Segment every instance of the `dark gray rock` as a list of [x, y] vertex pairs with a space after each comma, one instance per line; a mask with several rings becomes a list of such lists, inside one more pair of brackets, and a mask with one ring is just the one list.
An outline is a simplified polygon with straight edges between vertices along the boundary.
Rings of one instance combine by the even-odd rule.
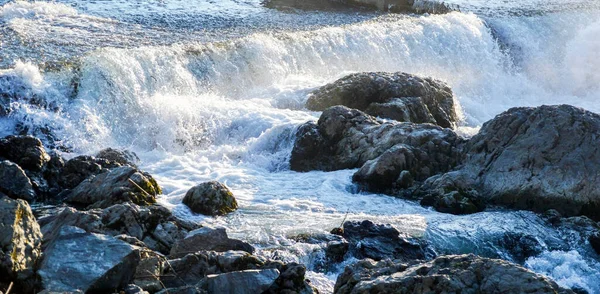
[[89, 178], [82, 182], [76, 188], [75, 187], [64, 201], [75, 205], [87, 206], [88, 209], [95, 208], [105, 208], [119, 203], [130, 202], [144, 206], [156, 203], [156, 196], [162, 193], [161, 189], [151, 175], [128, 166], [124, 166], [115, 168], [109, 171]]
[[363, 260], [345, 269], [344, 273], [339, 276], [336, 282], [334, 293], [342, 294], [351, 293], [574, 293], [570, 290], [561, 288], [554, 282], [544, 276], [536, 274], [518, 265], [502, 260], [485, 258], [472, 255], [451, 255], [439, 257], [428, 262], [405, 264], [388, 260], [377, 262], [370, 260]]
[[351, 74], [321, 88], [311, 94], [307, 101], [307, 108], [314, 111], [323, 111], [332, 106], [341, 105], [360, 110], [372, 115], [401, 121], [419, 123], [435, 123], [446, 128], [455, 127], [458, 117], [455, 109], [452, 90], [442, 82], [428, 78], [423, 78], [405, 73], [370, 72]]
[[122, 293], [127, 294], [149, 294], [149, 292], [145, 291], [140, 287], [134, 284], [129, 284], [131, 285], [127, 285], [122, 291]]
[[477, 189], [477, 183], [469, 176], [459, 171], [430, 177], [412, 193], [412, 197], [421, 199], [421, 204], [427, 206], [432, 206], [438, 211], [446, 213], [459, 214], [466, 214], [475, 213], [483, 210], [486, 206]]
[[67, 208], [43, 225], [42, 230], [46, 242], [52, 241], [64, 226], [75, 226], [89, 232], [114, 236], [131, 244], [139, 246], [144, 246], [156, 251], [168, 254], [175, 242], [185, 237], [189, 231], [196, 227], [191, 227], [175, 218], [167, 208], [157, 205], [143, 207], [130, 203], [124, 203], [111, 206], [105, 209], [93, 209], [86, 211], [78, 211], [72, 208]]
[[456, 11], [460, 8], [455, 5], [450, 5], [443, 2], [432, 0], [267, 0], [262, 3], [267, 7], [287, 11], [291, 9], [312, 10], [316, 10], [335, 11], [345, 9], [368, 9], [377, 10], [385, 12], [402, 13], [418, 13], [441, 14], [447, 13], [452, 11]]
[[306, 268], [304, 265], [296, 263], [288, 263], [278, 268], [281, 273], [274, 283], [264, 293], [272, 294], [279, 293], [301, 293], [305, 294], [314, 293], [318, 293], [318, 290], [311, 286], [309, 282], [305, 278]]
[[209, 181], [211, 182], [206, 182], [193, 187], [188, 191], [183, 199], [183, 203], [189, 207], [194, 212], [212, 216], [223, 215], [234, 211], [239, 207], [233, 194], [225, 185], [215, 181]]
[[225, 273], [235, 271], [239, 271], [264, 268], [266, 260], [252, 255], [243, 251], [228, 251], [224, 252], [204, 251], [197, 252], [188, 254], [181, 258], [169, 260], [166, 268], [161, 279], [162, 283], [168, 288], [172, 288], [196, 284], [201, 280], [208, 275]]
[[16, 164], [7, 160], [0, 161], [0, 192], [4, 193], [12, 198], [21, 199], [28, 201], [33, 201], [36, 197], [36, 193], [30, 180], [23, 169], [22, 169]]
[[96, 158], [108, 160], [110, 162], [115, 162], [123, 166], [129, 166], [136, 167], [136, 165], [140, 160], [138, 156], [133, 152], [126, 150], [119, 150], [111, 148], [107, 148], [100, 151], [96, 154]]
[[63, 167], [60, 169], [59, 174], [58, 182], [60, 186], [66, 189], [72, 189], [91, 176], [106, 172], [113, 168], [121, 166], [119, 163], [100, 158], [96, 158], [92, 156], [81, 155], [71, 159], [65, 162]]
[[0, 156], [18, 164], [22, 168], [26, 170], [41, 171], [45, 164], [50, 160], [50, 156], [46, 152], [42, 142], [37, 138], [29, 136], [7, 136], [7, 137], [0, 139]]
[[245, 294], [262, 293], [271, 286], [279, 276], [279, 271], [276, 269], [263, 269], [261, 270], [248, 270], [231, 272], [220, 274], [208, 275], [202, 282], [203, 286], [209, 293], [238, 294]]
[[375, 260], [390, 259], [412, 260], [425, 258], [424, 246], [420, 240], [413, 238], [401, 233], [391, 225], [375, 224], [370, 221], [366, 220], [361, 222], [357, 221], [348, 221], [344, 223], [344, 229], [343, 236], [350, 244], [350, 252], [360, 259], [365, 258], [370, 258]]
[[153, 293], [157, 292], [163, 289], [160, 279], [162, 277], [167, 265], [165, 258], [153, 252], [143, 251], [141, 260], [137, 267], [133, 280], [133, 284], [137, 285], [144, 290]]
[[235, 239], [230, 239], [227, 235], [225, 228], [208, 226], [210, 225], [206, 225], [201, 228], [192, 231], [183, 239], [177, 241], [171, 250], [170, 255], [171, 258], [176, 258], [185, 256], [185, 255], [199, 251], [214, 251], [221, 252], [233, 250], [238, 250], [245, 251], [251, 254], [256, 250], [249, 244]]
[[24, 292], [32, 291], [35, 266], [41, 257], [42, 234], [34, 216], [28, 204], [22, 200], [14, 200], [0, 194], [0, 283], [5, 282], [15, 282], [18, 288]]
[[89, 233], [77, 227], [65, 226], [60, 229], [59, 235], [48, 246], [44, 251], [44, 258], [38, 271], [43, 289], [52, 292], [67, 292], [79, 290], [85, 292], [106, 292], [123, 288], [131, 282], [140, 258], [139, 249], [124, 242], [109, 236]]
[[600, 115], [567, 105], [543, 106], [533, 108], [512, 108], [484, 124], [479, 133], [468, 142], [465, 152], [466, 157], [462, 171], [475, 178], [481, 190], [480, 195], [487, 202], [515, 209], [523, 209], [543, 212], [549, 209], [555, 209], [565, 216], [586, 215], [596, 220], [600, 219], [600, 187], [596, 183], [600, 181], [600, 150], [597, 145], [600, 134]]
[[[461, 157], [459, 145], [464, 142], [453, 131], [429, 124], [421, 124], [389, 122], [382, 122], [360, 111], [342, 106], [334, 106], [324, 111], [319, 120], [317, 125], [309, 123], [300, 127], [296, 135], [296, 139], [290, 160], [290, 169], [298, 171], [323, 170], [327, 171], [360, 167], [364, 165], [370, 160], [374, 160], [387, 152], [386, 156], [379, 161], [370, 162], [363, 171], [357, 173], [356, 180], [361, 180], [360, 184], [364, 185], [369, 188], [382, 186], [381, 189], [393, 186], [404, 170], [393, 167], [391, 162], [401, 162], [401, 157], [413, 152], [409, 159], [419, 158], [421, 162], [409, 161], [413, 163], [406, 171], [410, 173], [411, 168], [416, 175], [411, 176], [420, 179], [442, 172], [448, 172], [457, 165]], [[385, 181], [378, 179], [379, 175], [385, 175]], [[406, 182], [400, 179], [400, 183]]]

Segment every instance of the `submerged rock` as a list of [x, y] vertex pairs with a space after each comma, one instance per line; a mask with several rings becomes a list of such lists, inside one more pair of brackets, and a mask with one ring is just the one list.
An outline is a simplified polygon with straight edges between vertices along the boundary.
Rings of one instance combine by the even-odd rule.
[[16, 282], [17, 287], [24, 292], [32, 291], [34, 273], [37, 262], [41, 255], [42, 235], [38, 224], [28, 204], [22, 200], [14, 200], [0, 194], [0, 283], [5, 282]]
[[33, 201], [36, 197], [36, 193], [30, 180], [23, 169], [16, 164], [7, 160], [0, 161], [0, 192], [4, 193], [12, 198], [21, 199], [28, 201]]
[[41, 141], [35, 137], [27, 136], [7, 136], [7, 137], [0, 139], [0, 158], [5, 158], [17, 164], [22, 168], [26, 170], [41, 171], [45, 164], [50, 160], [50, 156], [46, 152]]
[[170, 257], [173, 258], [181, 257], [193, 252], [202, 251], [214, 251], [221, 252], [233, 250], [239, 250], [247, 252], [251, 254], [256, 250], [248, 243], [235, 239], [230, 239], [227, 235], [225, 228], [219, 228], [206, 225], [201, 228], [192, 231], [184, 238], [176, 242], [170, 253]]
[[42, 288], [50, 292], [102, 292], [107, 293], [124, 287], [129, 284], [132, 279], [140, 259], [139, 250], [135, 247], [109, 236], [90, 233], [76, 227], [64, 226], [44, 251], [44, 258], [40, 266], [38, 273], [41, 278]]
[[600, 115], [567, 105], [543, 106], [532, 108], [512, 108], [484, 124], [479, 133], [470, 140], [466, 146], [466, 158], [461, 171], [475, 179], [481, 190], [480, 195], [487, 202], [515, 209], [524, 209], [542, 212], [548, 209], [555, 209], [565, 216], [586, 215], [597, 220], [600, 219], [600, 188], [597, 184], [600, 180], [600, 150], [597, 145], [600, 137]]
[[183, 199], [183, 203], [189, 207], [194, 212], [212, 216], [223, 215], [234, 211], [239, 207], [233, 194], [225, 185], [215, 181], [209, 181], [211, 182], [206, 182], [193, 187], [188, 191]]
[[425, 252], [422, 245], [418, 240], [402, 234], [396, 229], [388, 224], [375, 224], [369, 220], [361, 221], [346, 221], [343, 226], [344, 229], [343, 236], [349, 243], [350, 250], [358, 259], [366, 258], [370, 258], [375, 260], [390, 259], [408, 260], [425, 259]]
[[411, 180], [423, 180], [438, 173], [448, 172], [458, 164], [461, 156], [459, 145], [464, 141], [451, 130], [428, 124], [421, 125], [410, 123], [382, 122], [360, 111], [342, 106], [334, 106], [324, 111], [317, 124], [311, 123], [304, 124], [298, 129], [290, 160], [290, 169], [298, 171], [322, 170], [326, 171], [362, 167], [352, 178], [369, 190], [384, 191], [397, 186], [401, 188], [411, 184]]
[[574, 293], [569, 290], [561, 288], [554, 282], [544, 276], [536, 274], [518, 265], [502, 260], [485, 258], [472, 255], [451, 255], [439, 257], [428, 262], [405, 264], [388, 260], [377, 262], [370, 260], [363, 260], [346, 268], [343, 274], [339, 276], [336, 282], [334, 293], [342, 294], [347, 293]]
[[162, 192], [155, 180], [148, 174], [128, 166], [122, 166], [87, 179], [74, 188], [65, 200], [65, 202], [77, 205], [87, 206], [88, 209], [95, 208], [105, 208], [118, 203], [130, 202], [144, 206], [156, 203], [155, 197]]
[[321, 88], [311, 94], [306, 103], [307, 108], [314, 111], [323, 111], [331, 106], [341, 105], [363, 111], [371, 115], [405, 122], [424, 123], [434, 123], [446, 128], [453, 128], [458, 120], [458, 116], [455, 109], [453, 95], [451, 89], [442, 82], [428, 78], [423, 78], [405, 73], [370, 72], [351, 74]]

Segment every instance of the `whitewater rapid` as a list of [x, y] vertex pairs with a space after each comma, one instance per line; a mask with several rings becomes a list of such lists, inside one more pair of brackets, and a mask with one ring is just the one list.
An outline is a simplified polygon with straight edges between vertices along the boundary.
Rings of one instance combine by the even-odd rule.
[[[330, 12], [300, 12], [296, 15], [266, 10], [256, 1], [224, 1], [215, 7], [205, 3], [183, 14], [181, 4], [168, 2], [157, 11], [170, 11], [174, 21], [163, 26], [164, 20], [129, 15], [132, 4], [113, 1], [109, 7], [91, 3], [75, 6], [73, 2], [6, 2], [0, 9], [3, 35], [0, 76], [14, 76], [24, 87], [0, 79], [0, 91], [41, 98], [46, 108], [23, 102], [14, 103], [12, 115], [0, 119], [0, 136], [23, 132], [43, 137], [48, 145], [61, 147], [66, 157], [92, 153], [108, 146], [134, 150], [141, 159], [140, 167], [155, 176], [164, 192], [159, 201], [181, 218], [225, 226], [232, 237], [246, 240], [261, 249], [259, 254], [305, 263], [312, 270], [308, 276], [325, 294], [332, 291], [335, 277], [347, 262], [331, 273], [316, 273], [315, 266], [323, 257], [318, 245], [299, 244], [290, 237], [302, 233], [324, 233], [341, 224], [343, 218], [388, 223], [415, 236], [424, 236], [438, 254], [470, 252], [513, 260], [511, 252], [497, 243], [508, 232], [531, 236], [543, 244], [544, 252], [523, 262], [527, 267], [551, 277], [564, 286], [584, 289], [591, 293], [600, 293], [600, 265], [587, 243], [571, 244], [563, 232], [554, 231], [534, 213], [515, 211], [489, 211], [467, 216], [444, 215], [412, 202], [383, 195], [357, 193], [350, 179], [355, 170], [300, 173], [289, 171], [288, 161], [297, 126], [321, 115], [303, 108], [309, 92], [349, 73], [365, 71], [402, 71], [443, 80], [452, 87], [462, 120], [458, 132], [468, 137], [476, 132], [481, 124], [510, 107], [567, 103], [600, 113], [600, 80], [600, 11], [594, 3], [577, 10], [582, 1], [573, 1], [574, 8], [557, 11], [551, 4], [546, 11], [527, 13], [505, 6], [495, 15], [488, 4], [470, 1], [471, 10], [443, 15], [383, 15], [371, 12], [338, 14]], [[229, 186], [240, 203], [240, 210], [227, 216], [215, 218], [193, 214], [180, 201], [190, 187], [207, 180], [218, 180]], [[219, 16], [199, 23], [192, 21], [194, 13]], [[141, 14], [153, 16], [154, 6], [141, 6]], [[28, 41], [46, 51], [47, 56], [27, 46]], [[282, 24], [294, 19], [309, 19], [297, 25]], [[233, 32], [249, 24], [256, 24], [251, 30]], [[263, 26], [257, 24], [271, 16], [276, 18]]]

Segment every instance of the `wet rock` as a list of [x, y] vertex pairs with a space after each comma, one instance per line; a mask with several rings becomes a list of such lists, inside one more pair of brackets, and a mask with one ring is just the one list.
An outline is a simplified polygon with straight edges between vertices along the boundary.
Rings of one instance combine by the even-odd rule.
[[22, 169], [16, 164], [7, 160], [0, 161], [0, 192], [4, 193], [12, 198], [21, 199], [28, 201], [32, 201], [36, 198], [36, 194], [30, 180], [23, 169]]
[[171, 258], [181, 257], [193, 252], [202, 251], [213, 251], [222, 252], [232, 250], [240, 250], [252, 254], [255, 250], [250, 244], [236, 239], [230, 239], [227, 235], [225, 228], [208, 226], [210, 225], [206, 225], [201, 228], [191, 231], [184, 239], [177, 241], [171, 250], [170, 255]]
[[164, 207], [157, 205], [143, 207], [130, 203], [113, 205], [105, 209], [93, 209], [86, 211], [81, 211], [71, 208], [65, 209], [42, 227], [46, 242], [52, 241], [63, 226], [75, 226], [89, 232], [114, 236], [127, 235], [118, 239], [137, 246], [143, 246], [167, 254], [176, 241], [185, 237], [192, 228], [180, 222]]
[[33, 284], [34, 273], [35, 267], [41, 255], [42, 234], [29, 206], [24, 200], [14, 200], [0, 194], [0, 283], [5, 282], [16, 282], [16, 287], [25, 292], [31, 291]]
[[137, 285], [144, 290], [154, 293], [159, 291], [163, 289], [160, 279], [164, 272], [166, 268], [166, 259], [161, 256], [147, 252], [142, 252], [142, 257], [140, 262], [137, 267], [133, 280], [133, 284]]
[[[296, 139], [290, 160], [290, 166], [292, 170], [300, 171], [321, 170], [327, 171], [361, 167], [370, 160], [374, 160], [388, 152], [385, 157], [378, 161], [370, 162], [368, 166], [356, 176], [357, 180], [366, 179], [361, 183], [369, 188], [383, 185], [382, 189], [391, 186], [400, 176], [403, 170], [392, 167], [390, 161], [402, 161], [397, 157], [405, 156], [411, 151], [414, 157], [423, 160], [412, 167], [415, 173], [414, 177], [424, 178], [439, 172], [448, 172], [457, 165], [461, 157], [459, 145], [464, 142], [451, 130], [428, 124], [419, 125], [411, 123], [382, 122], [360, 111], [340, 106], [334, 106], [324, 111], [317, 124], [305, 124], [298, 129]], [[384, 174], [387, 181], [377, 180], [377, 174]]]
[[155, 293], [157, 294], [207, 294], [206, 290], [201, 289], [197, 286], [181, 286], [183, 287], [169, 288], [165, 289], [158, 292]]
[[346, 9], [370, 9], [398, 13], [420, 13], [441, 14], [453, 11], [457, 11], [459, 7], [434, 0], [392, 0], [390, 1], [378, 0], [301, 0], [268, 0], [263, 3], [266, 7], [287, 11], [291, 9], [312, 10], [323, 10], [328, 11]]
[[600, 179], [600, 149], [596, 148], [600, 134], [600, 115], [567, 105], [543, 106], [532, 108], [512, 108], [484, 124], [479, 133], [470, 140], [466, 146], [466, 157], [462, 171], [468, 173], [476, 179], [481, 189], [480, 196], [487, 202], [515, 209], [531, 210], [540, 212], [553, 209], [566, 216], [586, 215], [596, 220], [600, 219], [600, 187], [596, 184]]
[[262, 293], [276, 294], [274, 293], [318, 293], [318, 291], [310, 285], [310, 284], [305, 278], [306, 268], [304, 265], [296, 263], [288, 263], [279, 268], [281, 273], [274, 283], [270, 286], [268, 290]]
[[110, 161], [106, 159], [83, 155], [71, 159], [64, 163], [64, 167], [60, 169], [60, 175], [58, 182], [60, 186], [66, 189], [72, 189], [74, 188], [86, 179], [93, 175], [97, 175], [108, 171], [113, 168], [121, 166], [120, 164]]
[[149, 294], [149, 292], [145, 291], [140, 287], [134, 284], [129, 284], [131, 285], [127, 285], [122, 291], [122, 293], [127, 294]]
[[405, 73], [368, 72], [351, 74], [321, 88], [311, 94], [306, 105], [309, 110], [322, 111], [332, 106], [341, 105], [360, 110], [372, 115], [401, 121], [419, 123], [435, 123], [445, 128], [450, 128], [454, 127], [458, 119], [455, 109], [452, 91], [448, 86], [441, 82], [430, 78], [423, 78]]
[[348, 221], [344, 223], [344, 237], [349, 243], [350, 250], [358, 259], [369, 258], [376, 260], [380, 260], [389, 258], [394, 259], [408, 260], [421, 259], [425, 258], [425, 252], [421, 243], [417, 240], [401, 233], [389, 224], [375, 224], [370, 221], [366, 220], [361, 222], [357, 221]]
[[544, 276], [536, 274], [518, 265], [502, 260], [485, 258], [472, 255], [450, 255], [439, 257], [429, 262], [406, 264], [390, 261], [375, 262], [371, 260], [364, 260], [346, 268], [343, 274], [339, 276], [336, 282], [334, 293], [474, 293], [574, 293], [569, 290], [561, 288], [554, 282]]
[[129, 284], [132, 279], [140, 259], [139, 250], [135, 247], [109, 236], [89, 233], [77, 227], [65, 226], [60, 229], [57, 238], [52, 241], [44, 251], [44, 258], [40, 266], [38, 273], [41, 278], [42, 287], [46, 290], [52, 292], [69, 292], [79, 290], [85, 292], [107, 292], [122, 288]]
[[235, 271], [239, 271], [264, 268], [266, 260], [260, 258], [243, 251], [228, 251], [224, 252], [204, 251], [191, 253], [181, 258], [169, 260], [167, 267], [161, 279], [162, 283], [167, 287], [171, 288], [197, 284], [201, 280], [208, 275], [214, 274], [218, 274]]
[[45, 164], [50, 160], [50, 156], [46, 152], [42, 142], [37, 138], [29, 136], [7, 136], [7, 137], [0, 139], [0, 156], [9, 160], [17, 164], [22, 168], [26, 170], [41, 171]]
[[148, 174], [128, 166], [116, 168], [98, 175], [88, 178], [71, 191], [65, 202], [76, 205], [87, 206], [88, 209], [95, 208], [105, 208], [119, 203], [130, 202], [144, 206], [150, 205], [156, 202], [155, 196], [162, 193], [161, 189], [153, 178]]
[[238, 271], [220, 274], [209, 275], [202, 281], [203, 287], [210, 293], [234, 293], [245, 294], [262, 293], [271, 286], [279, 276], [279, 271], [276, 269], [264, 269], [262, 270], [252, 270]]
[[188, 191], [183, 199], [183, 203], [187, 205], [194, 212], [212, 216], [223, 215], [235, 211], [238, 207], [237, 201], [230, 190], [224, 185], [216, 181], [209, 181], [211, 182], [206, 182], [193, 187]]
[[344, 255], [348, 252], [349, 248], [349, 243], [345, 240], [341, 240], [339, 241], [332, 241], [328, 242], [325, 250], [327, 259], [332, 262], [340, 262], [344, 260]]
[[139, 157], [133, 152], [126, 150], [119, 150], [111, 148], [107, 148], [100, 151], [96, 154], [96, 158], [108, 160], [110, 162], [115, 162], [123, 166], [129, 166], [136, 167], [136, 163], [140, 161]]
[[511, 256], [513, 261], [520, 264], [524, 263], [526, 259], [532, 256], [536, 256], [542, 253], [545, 249], [541, 242], [534, 236], [520, 233], [506, 232], [499, 241], [499, 245], [503, 248], [505, 248]]
[[446, 213], [459, 214], [467, 214], [479, 212], [485, 209], [485, 204], [476, 188], [477, 187], [475, 181], [465, 174], [460, 172], [451, 172], [445, 174], [433, 176], [429, 178], [413, 192], [412, 196], [421, 200], [421, 204], [427, 206], [432, 206], [438, 211]]

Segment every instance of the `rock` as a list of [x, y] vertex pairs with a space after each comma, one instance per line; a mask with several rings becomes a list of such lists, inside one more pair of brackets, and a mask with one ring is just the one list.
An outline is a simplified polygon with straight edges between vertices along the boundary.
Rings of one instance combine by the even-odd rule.
[[[448, 172], [457, 165], [461, 159], [460, 146], [464, 141], [451, 130], [428, 124], [419, 125], [411, 123], [382, 122], [360, 111], [342, 106], [334, 106], [324, 111], [317, 124], [308, 123], [300, 127], [296, 134], [296, 139], [290, 160], [290, 169], [298, 171], [323, 170], [327, 171], [360, 167], [372, 160], [363, 170], [357, 173], [356, 180], [365, 180], [361, 183], [369, 189], [382, 185], [381, 189], [393, 186], [403, 170], [392, 166], [394, 162], [402, 162], [402, 158], [412, 153], [409, 158], [412, 166], [405, 166], [413, 171], [418, 179], [425, 178], [439, 172]], [[378, 180], [378, 175], [385, 175], [385, 180]], [[375, 160], [386, 152], [388, 153], [380, 160]], [[422, 162], [416, 162], [412, 159], [422, 159]]]
[[600, 178], [600, 150], [597, 145], [600, 134], [600, 115], [567, 105], [543, 106], [532, 108], [512, 108], [484, 124], [479, 133], [468, 142], [465, 150], [466, 158], [460, 172], [465, 172], [477, 181], [482, 199], [490, 203], [516, 209], [522, 209], [543, 212], [549, 209], [554, 209], [566, 216], [586, 215], [596, 220], [600, 220], [600, 186], [596, 185]]
[[455, 109], [452, 91], [448, 86], [441, 82], [430, 78], [423, 78], [405, 73], [368, 72], [351, 74], [321, 88], [312, 93], [307, 100], [306, 106], [309, 110], [322, 111], [332, 106], [341, 105], [363, 111], [371, 115], [407, 122], [422, 123], [435, 123], [445, 128], [453, 128], [458, 120], [458, 116]]
[[129, 166], [136, 167], [136, 163], [140, 161], [137, 155], [133, 152], [126, 150], [119, 150], [111, 148], [107, 148], [100, 151], [96, 154], [96, 158], [109, 160], [107, 161], [111, 162], [115, 162], [123, 166]]
[[210, 293], [250, 294], [257, 293], [262, 293], [271, 286], [279, 276], [279, 271], [276, 269], [264, 269], [262, 270], [252, 270], [238, 271], [220, 274], [208, 275], [203, 282], [205, 289]]
[[237, 201], [230, 190], [224, 185], [216, 181], [209, 182], [206, 182], [193, 187], [188, 191], [183, 199], [183, 203], [187, 205], [194, 212], [212, 216], [223, 215], [235, 211], [238, 207]]
[[349, 248], [349, 243], [345, 240], [342, 240], [338, 241], [332, 241], [328, 242], [325, 250], [326, 254], [326, 257], [332, 262], [342, 262], [344, 259], [345, 254], [348, 252]]
[[136, 285], [132, 284], [130, 284], [125, 287], [122, 292], [125, 294], [149, 294], [149, 292], [145, 291], [140, 287]]
[[0, 283], [4, 282], [8, 283], [14, 281], [23, 292], [28, 292], [32, 290], [35, 267], [41, 255], [42, 235], [38, 224], [28, 204], [22, 200], [16, 200], [0, 195]]
[[79, 290], [85, 292], [107, 292], [122, 288], [129, 284], [132, 279], [140, 259], [139, 249], [124, 242], [109, 236], [89, 233], [77, 227], [65, 226], [60, 229], [57, 238], [52, 241], [44, 251], [44, 258], [40, 266], [38, 273], [41, 279], [42, 286], [45, 290], [53, 292], [69, 292]]
[[306, 268], [304, 265], [296, 263], [290, 263], [284, 265], [279, 269], [281, 273], [275, 282], [264, 293], [272, 294], [279, 293], [318, 293], [318, 291], [310, 285], [308, 281], [305, 278]]
[[126, 235], [126, 237], [118, 237], [128, 243], [141, 246], [146, 246], [151, 249], [167, 254], [176, 241], [185, 237], [189, 231], [194, 228], [178, 221], [165, 206], [154, 205], [143, 207], [130, 203], [114, 205], [105, 209], [93, 209], [86, 211], [78, 211], [72, 208], [67, 208], [42, 227], [45, 241], [49, 242], [54, 239], [63, 226], [76, 226], [88, 232], [115, 236]]
[[207, 294], [207, 292], [206, 291], [201, 289], [197, 286], [183, 286], [181, 287], [164, 289], [158, 292], [155, 293], [157, 294]]
[[0, 157], [3, 157], [17, 164], [22, 168], [26, 170], [41, 171], [45, 164], [50, 160], [50, 156], [46, 152], [41, 141], [35, 137], [27, 136], [7, 136], [7, 137], [0, 139]]
[[554, 282], [544, 276], [536, 274], [518, 265], [498, 259], [491, 259], [470, 255], [450, 255], [440, 257], [428, 262], [406, 264], [390, 261], [375, 262], [370, 260], [364, 260], [348, 267], [338, 278], [333, 293], [343, 294], [348, 293], [574, 293], [569, 290], [561, 288]]
[[69, 195], [65, 200], [65, 202], [77, 205], [87, 206], [89, 208], [105, 208], [118, 203], [130, 202], [144, 206], [150, 205], [156, 202], [155, 195], [162, 194], [161, 189], [153, 178], [148, 174], [128, 166], [113, 168], [109, 171], [89, 178], [79, 184]]
[[472, 178], [461, 172], [450, 172], [445, 174], [433, 176], [429, 178], [413, 192], [412, 196], [421, 200], [421, 204], [427, 206], [432, 206], [438, 211], [446, 213], [459, 214], [467, 214], [479, 212], [485, 209], [485, 204], [476, 188], [476, 183]]
[[499, 241], [499, 246], [506, 249], [514, 262], [521, 264], [525, 262], [527, 258], [541, 254], [545, 250], [544, 246], [535, 236], [523, 234], [524, 233], [505, 232], [501, 239]]
[[93, 175], [97, 175], [109, 171], [109, 169], [115, 168], [121, 166], [120, 164], [106, 159], [83, 155], [71, 159], [64, 163], [64, 167], [60, 171], [60, 177], [57, 179], [60, 186], [66, 189], [72, 189], [74, 188], [86, 179]]
[[388, 258], [395, 259], [408, 260], [421, 259], [425, 258], [425, 253], [423, 247], [417, 239], [411, 238], [406, 235], [401, 235], [400, 232], [390, 225], [375, 224], [370, 221], [366, 220], [361, 222], [357, 221], [346, 221], [344, 224], [344, 237], [350, 244], [350, 250], [358, 259], [369, 258], [376, 260], [380, 260]]
[[597, 254], [600, 254], [600, 232], [596, 232], [588, 238], [588, 242], [589, 242], [591, 246]]
[[232, 250], [240, 250], [252, 254], [255, 250], [250, 244], [236, 239], [230, 239], [227, 235], [225, 228], [218, 227], [214, 227], [207, 225], [202, 226], [204, 227], [191, 231], [184, 239], [177, 241], [171, 250], [170, 255], [171, 258], [183, 257], [189, 253], [200, 251], [213, 251], [222, 252]]
[[168, 260], [168, 265], [162, 276], [161, 281], [166, 287], [171, 288], [195, 284], [208, 275], [214, 274], [218, 274], [235, 271], [258, 269], [265, 267], [265, 260], [243, 251], [230, 251], [224, 252], [204, 251], [200, 251], [195, 253], [191, 253], [181, 258]]
[[0, 192], [4, 193], [12, 198], [21, 199], [28, 201], [32, 201], [36, 198], [36, 194], [30, 180], [23, 169], [21, 169], [18, 165], [7, 160], [0, 161]]
[[142, 258], [136, 269], [135, 275], [132, 283], [147, 291], [154, 293], [159, 291], [163, 289], [160, 279], [164, 272], [166, 268], [166, 259], [156, 254], [152, 254], [147, 252], [142, 252]]
[[418, 13], [441, 14], [458, 10], [458, 6], [448, 4], [432, 0], [344, 0], [268, 0], [263, 3], [266, 7], [284, 10], [292, 9], [313, 10], [336, 10], [344, 8], [354, 8], [354, 7], [370, 9], [374, 9], [387, 12], [402, 13]]

